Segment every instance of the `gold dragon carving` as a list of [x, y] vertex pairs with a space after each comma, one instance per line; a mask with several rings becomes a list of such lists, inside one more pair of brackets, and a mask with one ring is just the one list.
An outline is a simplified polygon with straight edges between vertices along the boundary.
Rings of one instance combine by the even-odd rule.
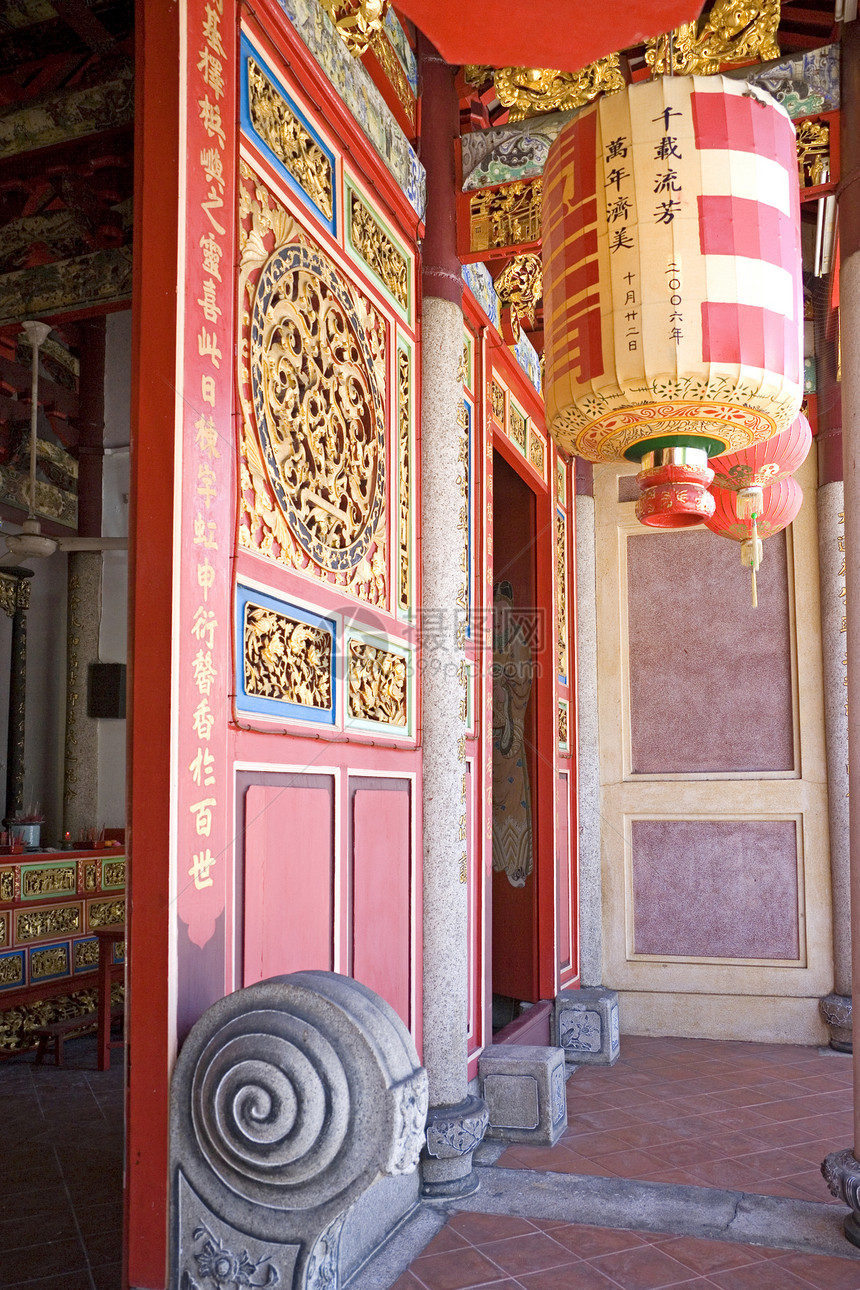
[[331, 633], [269, 609], [250, 604], [246, 606], [244, 630], [244, 670], [246, 690], [249, 695], [274, 699], [308, 707], [327, 709], [331, 707]]
[[389, 6], [389, 0], [321, 0], [321, 6], [329, 16], [336, 30], [353, 56], [359, 57], [365, 53], [375, 37], [382, 32], [386, 13]]
[[[314, 244], [243, 160], [240, 164], [240, 311], [242, 331], [238, 355], [239, 392], [243, 415], [240, 469], [240, 546], [327, 583], [371, 604], [386, 607], [388, 594], [384, 461], [380, 431], [382, 411], [371, 401], [369, 385], [374, 384], [381, 406], [385, 406], [386, 334], [382, 318], [359, 291], [350, 287], [348, 293], [368, 363], [356, 360], [356, 335], [346, 326], [340, 301], [322, 290], [313, 272], [298, 271], [272, 295], [268, 311], [258, 309], [258, 285], [270, 261], [286, 247], [306, 248], [309, 257], [321, 258]], [[349, 564], [344, 557], [344, 547], [363, 534], [360, 558]], [[271, 428], [268, 458], [260, 436], [258, 411], [262, 411]], [[252, 369], [264, 379], [252, 381]]]
[[348, 686], [350, 715], [357, 718], [405, 727], [407, 721], [406, 698], [406, 661], [403, 656], [351, 639], [348, 648]]
[[654, 77], [671, 72], [684, 75], [714, 75], [723, 67], [741, 63], [769, 61], [780, 57], [777, 35], [780, 17], [780, 0], [756, 0], [752, 3], [741, 0], [717, 0], [704, 19], [686, 24], [647, 43], [645, 57]]
[[613, 53], [574, 73], [550, 69], [519, 67], [498, 68], [494, 74], [494, 86], [500, 103], [509, 108], [509, 120], [513, 122], [526, 119], [543, 113], [572, 110], [581, 107], [603, 93], [610, 93], [623, 89], [625, 85], [618, 53]]
[[333, 178], [331, 162], [289, 106], [276, 87], [253, 60], [249, 59], [248, 80], [250, 117], [254, 128], [325, 216], [331, 220], [333, 212]]
[[542, 265], [540, 255], [530, 252], [514, 256], [493, 284], [503, 306], [509, 308], [519, 327], [524, 319], [533, 328], [535, 324], [535, 313], [543, 292], [542, 279]]

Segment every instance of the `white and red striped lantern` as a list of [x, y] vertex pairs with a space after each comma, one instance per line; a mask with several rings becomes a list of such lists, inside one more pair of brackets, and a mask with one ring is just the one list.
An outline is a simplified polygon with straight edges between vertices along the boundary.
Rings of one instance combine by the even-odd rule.
[[802, 396], [802, 292], [799, 198], [794, 126], [781, 105], [744, 83], [717, 77], [670, 77], [635, 84], [586, 108], [562, 130], [550, 151], [544, 175], [543, 210], [544, 297], [547, 417], [553, 436], [563, 449], [593, 461], [639, 460], [645, 454], [672, 445], [699, 448], [711, 457], [743, 450], [787, 429], [798, 415]]

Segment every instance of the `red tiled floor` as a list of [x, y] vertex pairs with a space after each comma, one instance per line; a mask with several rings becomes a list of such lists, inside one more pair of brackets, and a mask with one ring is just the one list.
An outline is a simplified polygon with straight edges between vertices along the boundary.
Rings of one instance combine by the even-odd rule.
[[[443, 1255], [421, 1254], [392, 1290], [438, 1290], [442, 1286], [468, 1290], [630, 1290], [860, 1290], [860, 1260], [791, 1253], [773, 1249], [703, 1239], [558, 1223], [538, 1223], [515, 1218], [464, 1213], [455, 1216], [444, 1231], [469, 1244]], [[427, 1250], [438, 1247], [439, 1236]]]
[[850, 1059], [791, 1046], [625, 1037], [617, 1066], [579, 1069], [566, 1086], [570, 1125], [556, 1151], [519, 1146], [505, 1152], [499, 1165], [716, 1187], [834, 1203], [819, 1172], [825, 1154], [850, 1144], [852, 1136], [852, 1088]]

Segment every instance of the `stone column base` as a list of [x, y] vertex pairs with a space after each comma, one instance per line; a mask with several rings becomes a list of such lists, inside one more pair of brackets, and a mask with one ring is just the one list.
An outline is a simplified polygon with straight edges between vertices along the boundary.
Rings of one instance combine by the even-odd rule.
[[431, 1107], [427, 1117], [425, 1145], [421, 1155], [421, 1197], [428, 1200], [449, 1200], [474, 1194], [480, 1185], [472, 1167], [472, 1154], [484, 1137], [489, 1119], [488, 1109], [483, 1099], [475, 1095], [469, 1095], [464, 1101], [454, 1106]]
[[850, 996], [831, 994], [820, 1000], [820, 1011], [830, 1031], [830, 1046], [837, 1051], [848, 1053], [853, 1052], [852, 1019], [852, 1000]]
[[557, 1045], [564, 1049], [567, 1062], [572, 1065], [593, 1064], [613, 1065], [620, 1055], [620, 1036], [617, 992], [600, 987], [589, 987], [576, 990], [561, 991], [556, 997], [554, 1012], [554, 1038]]
[[852, 1212], [846, 1218], [843, 1225], [843, 1230], [848, 1241], [860, 1248], [860, 1164], [851, 1149], [845, 1149], [828, 1155], [822, 1163], [821, 1171], [832, 1195], [849, 1206]]

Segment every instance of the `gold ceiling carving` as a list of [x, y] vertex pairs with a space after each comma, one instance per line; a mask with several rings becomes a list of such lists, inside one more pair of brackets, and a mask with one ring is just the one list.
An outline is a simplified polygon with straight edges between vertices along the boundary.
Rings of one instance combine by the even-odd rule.
[[805, 187], [820, 185], [829, 181], [831, 164], [830, 157], [830, 128], [828, 123], [810, 119], [798, 122], [796, 141], [800, 186]]
[[538, 179], [517, 181], [495, 189], [484, 189], [474, 194], [470, 201], [470, 246], [472, 251], [484, 251], [538, 242], [541, 237], [542, 197], [542, 180]]
[[610, 93], [624, 88], [625, 82], [621, 71], [619, 53], [613, 53], [574, 73], [550, 69], [519, 67], [498, 68], [494, 74], [494, 85], [499, 102], [510, 109], [509, 121], [518, 121], [543, 113], [571, 110], [582, 106], [602, 93]]
[[654, 76], [672, 72], [685, 75], [715, 75], [721, 67], [742, 63], [769, 61], [780, 57], [777, 34], [780, 17], [780, 0], [717, 0], [707, 17], [684, 25], [647, 43], [645, 56]]

